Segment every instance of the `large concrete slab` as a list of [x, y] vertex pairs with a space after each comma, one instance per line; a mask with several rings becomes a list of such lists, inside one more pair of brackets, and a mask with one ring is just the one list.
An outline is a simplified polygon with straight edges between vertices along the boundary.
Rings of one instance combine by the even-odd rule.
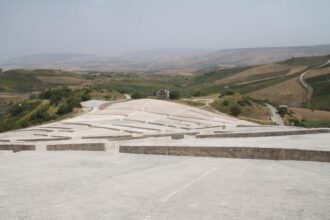
[[124, 154], [111, 154], [103, 152], [26, 152], [12, 153], [0, 151], [0, 219], [32, 219], [36, 220], [73, 219], [87, 220], [94, 219], [170, 219], [175, 220], [212, 219], [298, 219], [328, 219], [330, 215], [330, 163], [286, 161], [248, 160], [213, 158], [163, 156]]
[[178, 133], [187, 132], [191, 130], [212, 127], [221, 127], [225, 125], [237, 126], [237, 124], [252, 125], [252, 123], [245, 121], [223, 114], [217, 114], [194, 108], [180, 104], [165, 101], [146, 99], [129, 101], [118, 103], [114, 103], [103, 109], [99, 109], [99, 106], [107, 102], [104, 101], [92, 100], [81, 104], [86, 108], [93, 109], [88, 112], [77, 117], [57, 122], [44, 125], [0, 134], [0, 140], [7, 142], [42, 141], [56, 141], [56, 139], [81, 139], [84, 137], [102, 136], [106, 137], [109, 136], [142, 135], [146, 135], [170, 133]]

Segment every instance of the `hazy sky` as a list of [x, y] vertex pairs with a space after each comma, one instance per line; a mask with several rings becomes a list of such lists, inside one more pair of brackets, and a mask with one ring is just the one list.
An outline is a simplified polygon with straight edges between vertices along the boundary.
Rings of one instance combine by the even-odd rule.
[[113, 55], [132, 50], [162, 48], [200, 48], [211, 49], [253, 47], [307, 45], [330, 43], [330, 0], [210, 0], [0, 0], [0, 58], [47, 52], [83, 53], [101, 55]]

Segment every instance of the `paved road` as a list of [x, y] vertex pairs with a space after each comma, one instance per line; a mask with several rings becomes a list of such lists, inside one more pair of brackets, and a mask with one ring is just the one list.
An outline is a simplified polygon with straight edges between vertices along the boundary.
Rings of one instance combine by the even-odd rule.
[[281, 117], [278, 113], [276, 108], [273, 106], [269, 104], [266, 104], [266, 105], [270, 111], [271, 113], [271, 120], [276, 124], [280, 126], [284, 126], [285, 125]]
[[228, 159], [145, 155], [113, 154], [101, 152], [30, 152], [10, 153], [0, 152], [0, 219], [68, 220], [75, 219], [83, 220], [96, 219], [123, 219], [127, 220], [144, 219], [170, 220], [225, 219], [328, 219], [330, 215], [330, 163]]
[[325, 66], [329, 64], [330, 62], [330, 58], [327, 62], [319, 66], [312, 68], [308, 70], [307, 70], [300, 75], [299, 80], [303, 87], [306, 89], [307, 93], [307, 98], [308, 108], [310, 108], [310, 103], [313, 91], [313, 89], [304, 79], [305, 75], [313, 70], [324, 67]]

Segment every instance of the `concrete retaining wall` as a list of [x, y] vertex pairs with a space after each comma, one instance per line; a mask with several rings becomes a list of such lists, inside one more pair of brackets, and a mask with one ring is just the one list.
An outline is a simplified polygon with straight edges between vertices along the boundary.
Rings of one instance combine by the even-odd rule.
[[251, 128], [256, 127], [275, 127], [278, 125], [258, 125], [260, 124], [252, 125], [247, 125], [239, 124], [235, 126], [238, 127], [244, 127], [242, 128], [247, 127], [253, 127]]
[[133, 137], [133, 135], [108, 135], [104, 136], [83, 136], [82, 139], [124, 139]]
[[254, 159], [281, 160], [296, 160], [309, 161], [330, 162], [330, 151], [324, 151], [304, 150], [296, 149], [274, 148], [245, 147], [193, 147], [185, 146], [181, 147], [173, 146], [120, 146], [119, 152], [124, 153], [146, 154], [165, 155], [188, 156], [214, 157], [231, 158]]
[[27, 145], [11, 144], [7, 144], [5, 145], [0, 145], [0, 150], [12, 150], [14, 152], [24, 151], [31, 150], [35, 150], [35, 145]]
[[296, 135], [312, 134], [323, 133], [330, 133], [330, 129], [306, 129], [304, 130], [297, 130], [279, 131], [275, 131], [255, 132], [249, 132], [231, 133], [227, 133], [207, 134], [202, 134], [196, 135], [196, 138], [224, 138], [243, 137], [257, 137], [276, 136]]
[[105, 151], [105, 144], [103, 143], [82, 143], [78, 144], [61, 144], [51, 145], [47, 145], [47, 151], [57, 151], [70, 150], [74, 150], [91, 151]]
[[10, 142], [10, 140], [1, 139], [0, 142]]
[[68, 140], [72, 138], [70, 137], [55, 137], [53, 138], [46, 138], [30, 139], [18, 139], [18, 141], [32, 142], [47, 141], [53, 141]]

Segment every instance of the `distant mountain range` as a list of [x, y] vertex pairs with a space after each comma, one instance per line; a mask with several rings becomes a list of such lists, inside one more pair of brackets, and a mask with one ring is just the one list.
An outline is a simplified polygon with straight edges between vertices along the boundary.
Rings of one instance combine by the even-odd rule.
[[18, 57], [0, 61], [0, 66], [3, 70], [14, 69], [59, 69], [83, 71], [135, 71], [157, 73], [161, 72], [168, 73], [193, 73], [201, 69], [222, 66], [241, 66], [256, 65], [275, 62], [287, 59], [292, 57], [313, 56], [325, 55], [330, 54], [330, 44], [328, 45], [290, 47], [247, 48], [231, 49], [225, 49], [213, 51], [194, 49], [164, 49], [136, 51], [130, 53], [126, 53], [120, 56], [112, 57], [72, 53], [47, 53]]

